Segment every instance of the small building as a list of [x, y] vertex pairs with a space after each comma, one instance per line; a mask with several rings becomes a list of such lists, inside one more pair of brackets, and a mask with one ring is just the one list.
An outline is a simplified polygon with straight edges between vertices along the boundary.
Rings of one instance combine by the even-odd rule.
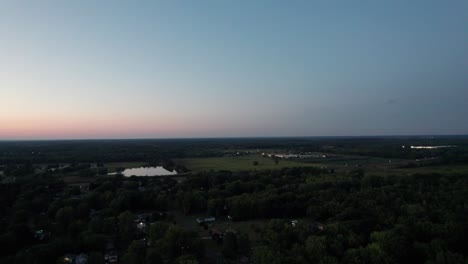
[[104, 261], [106, 264], [113, 263], [117, 263], [118, 261], [118, 257], [117, 252], [115, 246], [113, 242], [109, 240], [106, 244], [106, 248], [104, 257]]
[[64, 263], [69, 264], [73, 264], [75, 259], [75, 255], [71, 254], [68, 254], [64, 256], [62, 260], [63, 262]]
[[298, 220], [291, 220], [291, 225], [292, 227], [296, 227], [297, 223], [298, 225]]
[[78, 188], [79, 189], [81, 194], [88, 193], [90, 190], [90, 183], [71, 183], [73, 184], [69, 184], [68, 187], [70, 190], [74, 188]]
[[114, 251], [110, 251], [112, 252], [107, 252], [104, 257], [105, 262], [106, 264], [109, 263], [117, 263], [118, 261], [118, 257], [116, 252]]
[[61, 259], [61, 263], [72, 264], [87, 264], [88, 262], [88, 255], [82, 253], [78, 255], [70, 254], [68, 254], [63, 257], [63, 259]]
[[221, 231], [215, 228], [213, 228], [209, 230], [210, 235], [213, 237], [218, 236], [216, 237], [220, 237], [224, 236], [224, 232]]
[[80, 254], [76, 256], [75, 261], [76, 264], [87, 264], [88, 262], [88, 255], [84, 254]]
[[215, 217], [199, 217], [201, 218], [196, 218], [197, 223], [201, 225], [205, 224], [209, 224], [213, 223], [216, 219]]
[[222, 244], [225, 233], [217, 229], [213, 228], [209, 230], [209, 233], [212, 239], [213, 240], [217, 242], [218, 244]]
[[142, 222], [146, 223], [151, 221], [153, 214], [151, 213], [141, 213], [137, 215], [135, 220], [134, 221], [138, 223], [141, 222]]
[[317, 222], [313, 222], [311, 225], [311, 229], [314, 231], [316, 231], [320, 232], [325, 230], [325, 225], [321, 223]]
[[50, 232], [45, 232], [45, 231], [41, 229], [42, 230], [36, 230], [34, 234], [34, 238], [39, 241], [43, 241], [49, 238], [50, 236]]
[[144, 222], [141, 222], [137, 223], [137, 225], [138, 230], [139, 230], [143, 232], [147, 231], [146, 230], [146, 226], [148, 225]]
[[9, 176], [7, 177], [2, 177], [0, 180], [0, 184], [6, 184], [4, 185], [10, 184], [14, 184], [16, 181], [16, 177]]

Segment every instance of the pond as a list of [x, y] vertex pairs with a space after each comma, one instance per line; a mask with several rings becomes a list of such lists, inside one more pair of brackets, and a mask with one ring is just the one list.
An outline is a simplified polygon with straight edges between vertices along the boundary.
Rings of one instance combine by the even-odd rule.
[[[174, 170], [175, 171], [170, 171], [166, 169], [161, 166], [156, 166], [158, 167], [144, 167], [125, 169], [122, 173], [123, 175], [127, 177], [136, 176], [160, 176], [175, 175], [178, 173]], [[113, 173], [111, 174], [115, 174], [117, 173]]]

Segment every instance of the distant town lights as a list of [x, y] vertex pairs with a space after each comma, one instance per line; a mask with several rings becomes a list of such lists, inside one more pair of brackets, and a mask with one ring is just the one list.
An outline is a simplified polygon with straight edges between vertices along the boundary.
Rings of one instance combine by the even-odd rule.
[[454, 147], [456, 146], [448, 145], [444, 145], [440, 146], [410, 146], [411, 149], [430, 149], [447, 148]]

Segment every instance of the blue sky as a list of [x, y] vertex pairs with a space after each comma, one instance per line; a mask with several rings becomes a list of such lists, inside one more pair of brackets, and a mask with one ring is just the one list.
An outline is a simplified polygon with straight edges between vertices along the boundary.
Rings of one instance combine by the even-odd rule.
[[468, 10], [468, 1], [375, 1], [32, 1], [1, 1], [0, 6], [0, 123], [0, 139], [188, 137], [372, 135], [429, 134], [468, 134]]

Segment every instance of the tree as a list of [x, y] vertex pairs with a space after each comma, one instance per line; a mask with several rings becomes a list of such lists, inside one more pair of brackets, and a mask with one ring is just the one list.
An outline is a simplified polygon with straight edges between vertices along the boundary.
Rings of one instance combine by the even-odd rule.
[[426, 263], [431, 264], [461, 264], [465, 263], [466, 264], [468, 260], [468, 258], [462, 256], [462, 255], [448, 251], [440, 251], [436, 253], [436, 256], [434, 260], [430, 260]]
[[146, 251], [145, 246], [145, 244], [140, 241], [133, 241], [127, 249], [127, 250], [122, 259], [123, 259], [123, 263], [130, 264], [143, 264], [145, 260]]
[[276, 165], [278, 165], [280, 160], [279, 158], [275, 156], [274, 158], [273, 156], [273, 160]]
[[147, 252], [145, 260], [145, 264], [163, 264], [164, 262], [158, 249], [154, 248], [151, 248], [147, 250]]
[[202, 241], [198, 237], [197, 233], [193, 231], [186, 231], [178, 227], [172, 226], [168, 228], [168, 229], [163, 238], [159, 240], [157, 246], [161, 248], [161, 252], [166, 255], [166, 258], [173, 259], [179, 256], [186, 255], [194, 255], [199, 257], [203, 256], [203, 252], [204, 250]]
[[169, 224], [162, 222], [156, 222], [151, 224], [149, 232], [149, 237], [151, 242], [155, 242], [160, 239], [164, 237], [166, 233], [170, 226]]
[[392, 261], [390, 257], [387, 255], [379, 248], [372, 245], [370, 245], [364, 248], [363, 247], [352, 249], [347, 250], [345, 255], [343, 259], [344, 263], [349, 264], [372, 264], [376, 263], [383, 264], [390, 264], [397, 263]]
[[133, 239], [136, 232], [136, 227], [134, 223], [134, 215], [128, 211], [121, 213], [118, 218], [118, 225], [119, 229], [120, 241], [123, 245], [128, 245]]
[[245, 256], [250, 256], [251, 254], [251, 245], [250, 240], [248, 235], [244, 233], [241, 233], [237, 235], [237, 249], [239, 253]]
[[407, 239], [401, 234], [401, 230], [397, 229], [393, 230], [379, 232], [375, 232], [371, 233], [371, 240], [375, 246], [381, 249], [392, 257], [394, 261], [400, 263], [405, 260], [409, 259], [409, 254], [411, 250], [411, 245]]
[[210, 199], [207, 204], [207, 206], [208, 214], [214, 216], [218, 217], [224, 214], [225, 209], [224, 208], [225, 204], [223, 200], [221, 199]]
[[237, 246], [236, 235], [232, 232], [226, 232], [224, 237], [223, 240], [223, 247], [222, 252], [223, 256], [230, 259], [234, 259], [237, 255]]
[[259, 264], [281, 264], [283, 263], [280, 255], [279, 252], [272, 251], [272, 250], [267, 247], [258, 247], [254, 252], [254, 263]]
[[88, 250], [89, 251], [104, 251], [105, 249], [106, 242], [107, 242], [109, 238], [108, 236], [103, 234], [93, 233], [89, 231], [82, 233], [80, 237], [82, 241], [84, 248]]
[[70, 206], [65, 206], [67, 207], [60, 208], [57, 212], [55, 216], [55, 218], [61, 230], [64, 231], [70, 224], [73, 219], [74, 221], [74, 209]]
[[191, 255], [185, 255], [178, 257], [175, 261], [176, 264], [199, 264], [198, 260], [195, 256]]
[[326, 239], [325, 237], [313, 236], [309, 236], [305, 242], [305, 249], [308, 257], [311, 261], [312, 262], [318, 262], [326, 256], [327, 256], [326, 245]]
[[104, 264], [104, 257], [102, 253], [98, 252], [92, 252], [89, 254], [88, 263], [89, 264]]

